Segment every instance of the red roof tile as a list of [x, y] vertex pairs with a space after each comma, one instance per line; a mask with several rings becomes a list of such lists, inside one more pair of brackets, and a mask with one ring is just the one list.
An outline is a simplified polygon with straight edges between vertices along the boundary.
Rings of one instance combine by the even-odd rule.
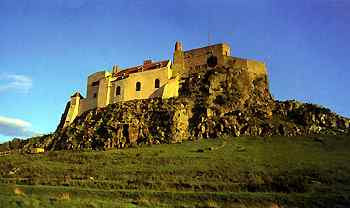
[[129, 74], [136, 73], [144, 71], [156, 69], [164, 67], [168, 64], [170, 60], [165, 60], [161, 61], [149, 63], [146, 63], [146, 64], [133, 67], [125, 69], [113, 75], [114, 76], [118, 78], [119, 77], [125, 77], [129, 75]]

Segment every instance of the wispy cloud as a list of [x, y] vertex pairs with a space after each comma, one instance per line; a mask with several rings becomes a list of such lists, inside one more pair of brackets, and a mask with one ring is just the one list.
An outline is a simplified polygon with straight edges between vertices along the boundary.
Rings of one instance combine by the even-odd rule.
[[30, 92], [29, 91], [32, 87], [32, 81], [31, 77], [25, 75], [11, 74], [0, 74], [0, 92], [15, 90], [21, 92], [26, 93]]
[[0, 116], [0, 135], [14, 137], [30, 137], [39, 134], [31, 130], [32, 125], [28, 122], [20, 119]]

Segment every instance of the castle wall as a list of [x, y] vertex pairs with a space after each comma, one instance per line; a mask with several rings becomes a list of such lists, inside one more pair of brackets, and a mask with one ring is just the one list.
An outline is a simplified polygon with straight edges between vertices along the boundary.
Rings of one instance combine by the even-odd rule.
[[87, 85], [87, 96], [85, 99], [81, 99], [79, 110], [79, 115], [88, 110], [98, 107], [103, 107], [109, 104], [109, 80], [111, 76], [112, 75], [108, 72], [104, 71], [100, 71], [90, 75], [88, 78]]
[[[100, 82], [99, 84], [99, 82], [100, 80], [105, 78], [109, 73], [105, 71], [101, 71], [92, 74], [88, 77], [87, 84], [87, 99], [97, 98], [97, 96]], [[96, 97], [95, 95], [96, 93]]]
[[178, 42], [177, 41], [176, 46], [173, 56], [173, 63], [171, 67], [172, 67], [173, 73], [173, 77], [180, 76], [182, 76], [182, 74], [188, 74], [188, 72], [185, 68], [184, 55], [184, 51], [182, 51], [182, 47], [180, 43]]
[[266, 65], [262, 62], [257, 61], [253, 60], [247, 60], [247, 66], [248, 70], [251, 75], [252, 76], [256, 76], [254, 77], [261, 76], [267, 76], [267, 72]]
[[207, 68], [207, 59], [210, 54], [215, 55], [218, 59], [218, 65], [223, 65], [224, 63], [224, 57], [226, 56], [230, 56], [230, 49], [229, 45], [224, 43], [225, 44], [219, 44], [201, 48], [184, 51], [184, 53], [185, 69], [189, 71], [189, 73], [193, 73], [197, 72], [202, 68]]
[[267, 78], [267, 69], [265, 63], [259, 61], [248, 59], [244, 59], [236, 57], [226, 57], [225, 60], [226, 64], [229, 64], [226, 66], [231, 66], [236, 69], [238, 70], [244, 68], [242, 69], [246, 69], [247, 73], [251, 79], [255, 79], [259, 77]]
[[180, 83], [179, 82], [179, 77], [175, 77], [175, 78], [170, 79], [166, 85], [165, 84], [162, 96], [163, 99], [167, 99], [173, 97], [178, 97], [179, 93], [178, 92]]
[[84, 98], [86, 99], [81, 99], [80, 103], [80, 107], [78, 115], [80, 115], [86, 111], [90, 110], [97, 107], [97, 99], [90, 99]]
[[[172, 74], [171, 75], [170, 62], [169, 65], [166, 67], [130, 74], [128, 78], [117, 80], [111, 82], [110, 99], [110, 103], [114, 103], [122, 101], [126, 101], [136, 99], [144, 99], [156, 97], [161, 97], [163, 93], [164, 88], [170, 78]], [[155, 88], [155, 79], [159, 79], [160, 83], [160, 88]], [[140, 91], [136, 91], [136, 85], [137, 81], [141, 83], [141, 87]], [[116, 90], [118, 86], [121, 88], [120, 95], [116, 95]]]
[[79, 113], [80, 100], [80, 96], [73, 96], [75, 97], [71, 97], [70, 104], [67, 115], [65, 121], [63, 125], [64, 127], [67, 126], [73, 122], [76, 117]]
[[97, 100], [97, 107], [104, 107], [108, 105], [110, 100], [110, 93], [111, 81], [111, 77], [107, 77], [102, 79], [101, 78], [99, 85]]

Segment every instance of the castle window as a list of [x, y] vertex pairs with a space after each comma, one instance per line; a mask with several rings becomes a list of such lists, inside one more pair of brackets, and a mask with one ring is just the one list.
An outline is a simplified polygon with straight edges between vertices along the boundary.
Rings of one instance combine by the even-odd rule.
[[160, 86], [160, 80], [159, 79], [155, 79], [155, 88], [159, 88]]
[[97, 93], [94, 93], [93, 96], [95, 99], [97, 97]]
[[116, 90], [116, 94], [117, 96], [121, 94], [121, 90], [120, 86], [117, 86]]
[[140, 82], [136, 82], [136, 91], [141, 91], [141, 83]]
[[195, 68], [197, 70], [201, 69], [200, 68], [200, 65], [196, 65]]
[[99, 81], [94, 81], [96, 82], [92, 82], [92, 86], [98, 86], [99, 85]]

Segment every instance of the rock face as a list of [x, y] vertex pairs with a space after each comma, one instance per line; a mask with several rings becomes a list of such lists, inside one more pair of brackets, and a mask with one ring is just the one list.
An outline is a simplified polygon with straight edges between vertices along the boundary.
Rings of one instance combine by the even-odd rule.
[[68, 127], [56, 132], [53, 136], [51, 141], [44, 145], [46, 149], [97, 149], [122, 148], [131, 145], [135, 145], [139, 143], [171, 143], [183, 140], [189, 138], [189, 131], [187, 131], [189, 124], [189, 118], [191, 114], [191, 110], [192, 102], [187, 99], [153, 99], [149, 100], [140, 100], [110, 105], [104, 108], [88, 111], [78, 118]]
[[275, 101], [269, 91], [266, 73], [255, 73], [251, 70], [243, 59], [228, 57], [225, 66], [207, 69], [191, 74], [187, 78], [182, 78], [178, 97], [169, 99], [158, 99], [137, 100], [120, 103], [112, 104], [104, 108], [99, 108], [86, 112], [76, 119], [70, 126], [63, 128], [59, 126], [56, 132], [39, 139], [34, 142], [29, 141], [22, 145], [26, 148], [35, 147], [42, 147], [48, 150], [54, 150], [67, 149], [71, 150], [90, 149], [102, 150], [112, 148], [122, 148], [143, 143], [153, 144], [160, 143], [172, 143], [190, 139], [213, 138], [224, 135], [241, 136], [268, 136], [277, 135], [288, 136], [329, 134], [333, 135], [342, 134], [349, 134], [349, 119], [339, 116], [327, 109], [316, 105], [302, 103], [295, 101]]

